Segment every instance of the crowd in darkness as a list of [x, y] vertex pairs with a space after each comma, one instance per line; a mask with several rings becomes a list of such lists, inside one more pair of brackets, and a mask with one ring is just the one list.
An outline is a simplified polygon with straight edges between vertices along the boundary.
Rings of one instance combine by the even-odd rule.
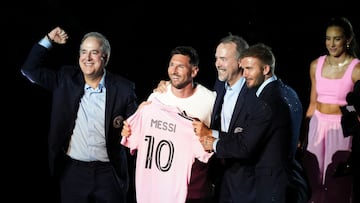
[[[65, 4], [71, 1], [58, 2], [49, 0], [36, 2], [34, 6], [39, 8], [35, 10], [27, 9], [28, 4], [21, 8], [9, 7], [6, 16], [3, 11], [1, 15], [6, 30], [5, 45], [5, 60], [7, 61], [3, 77], [8, 79], [3, 88], [9, 92], [5, 102], [11, 112], [5, 118], [5, 125], [9, 130], [4, 129], [6, 152], [3, 156], [9, 181], [6, 186], [12, 192], [6, 193], [15, 202], [23, 198], [45, 202], [57, 191], [48, 171], [47, 154], [47, 137], [51, 95], [34, 85], [29, 85], [20, 72], [20, 68], [32, 45], [45, 35], [50, 30], [57, 26], [61, 26], [69, 33], [69, 42], [63, 47], [59, 47], [51, 57], [63, 57], [54, 59], [52, 63], [73, 64], [77, 62], [78, 53], [68, 54], [68, 50], [75, 51], [83, 35], [90, 31], [98, 31], [107, 36], [112, 46], [112, 55], [108, 66], [111, 72], [122, 75], [135, 82], [139, 101], [144, 100], [161, 79], [167, 79], [168, 52], [174, 47], [181, 45], [193, 46], [199, 52], [201, 70], [196, 79], [211, 89], [217, 76], [214, 64], [214, 50], [219, 39], [231, 33], [242, 36], [251, 44], [262, 42], [271, 46], [277, 58], [276, 74], [285, 82], [296, 90], [305, 109], [308, 105], [310, 88], [309, 67], [311, 60], [326, 52], [324, 41], [325, 22], [334, 13], [325, 13], [325, 9], [321, 9], [324, 13], [317, 13], [315, 7], [310, 13], [291, 10], [294, 6], [284, 11], [270, 10], [264, 5], [258, 7], [253, 3], [237, 8], [238, 4], [234, 1], [208, 5], [193, 5], [186, 1], [175, 7], [169, 5], [150, 5], [137, 1], [121, 3], [116, 10], [114, 3], [100, 4], [105, 8], [97, 8], [97, 12], [85, 8], [81, 10], [68, 8]], [[356, 13], [348, 9], [346, 13], [337, 13], [346, 17], [352, 22], [357, 39], [360, 41], [360, 21]], [[97, 3], [94, 7], [101, 7]]]

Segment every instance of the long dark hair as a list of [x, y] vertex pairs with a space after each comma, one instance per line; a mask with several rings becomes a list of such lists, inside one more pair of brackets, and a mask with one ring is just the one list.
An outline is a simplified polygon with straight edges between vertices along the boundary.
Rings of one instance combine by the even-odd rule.
[[336, 26], [342, 28], [343, 31], [346, 38], [347, 40], [348, 38], [349, 42], [347, 45], [347, 53], [356, 58], [358, 58], [359, 55], [360, 57], [360, 52], [359, 48], [353, 28], [351, 23], [347, 18], [343, 17], [334, 17], [330, 19], [326, 26], [326, 28], [333, 26]]

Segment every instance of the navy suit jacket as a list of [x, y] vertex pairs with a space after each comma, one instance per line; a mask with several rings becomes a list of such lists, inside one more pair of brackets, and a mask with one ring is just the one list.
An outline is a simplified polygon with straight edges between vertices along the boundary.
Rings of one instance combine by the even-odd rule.
[[[22, 67], [21, 71], [29, 80], [52, 92], [52, 108], [50, 126], [48, 141], [49, 159], [50, 173], [53, 175], [59, 175], [63, 169], [65, 153], [68, 149], [70, 139], [74, 128], [80, 100], [84, 93], [85, 79], [79, 66], [64, 66], [57, 70], [42, 67], [46, 56], [48, 53], [48, 49], [36, 43], [31, 50], [28, 57]], [[128, 161], [128, 152], [126, 148], [120, 144], [122, 124], [122, 120], [125, 119], [135, 112], [137, 108], [137, 98], [135, 92], [135, 85], [130, 81], [120, 76], [115, 75], [107, 71], [105, 80], [106, 94], [105, 121], [105, 135], [107, 151], [110, 161], [114, 168], [118, 176], [121, 186], [127, 190], [129, 184]]]
[[224, 158], [227, 163], [230, 163], [223, 176], [220, 196], [220, 200], [231, 200], [234, 202], [285, 202], [287, 188], [289, 184], [288, 171], [291, 166], [289, 158], [292, 134], [289, 109], [281, 95], [280, 86], [280, 82], [276, 80], [268, 84], [257, 98], [255, 94], [255, 89], [249, 89], [244, 86], [241, 91], [235, 107], [228, 132], [219, 132], [220, 138], [216, 146], [216, 155], [220, 158]]

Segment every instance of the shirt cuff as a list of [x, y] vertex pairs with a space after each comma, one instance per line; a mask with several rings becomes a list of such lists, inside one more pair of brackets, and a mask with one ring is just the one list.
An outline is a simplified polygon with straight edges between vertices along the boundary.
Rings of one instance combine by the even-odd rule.
[[215, 139], [213, 143], [213, 150], [216, 154], [216, 146], [219, 140], [220, 139]]
[[212, 130], [212, 137], [216, 138], [213, 143], [213, 149], [216, 154], [216, 146], [219, 139], [219, 131], [215, 130]]
[[218, 139], [219, 137], [219, 131], [215, 130], [212, 130], [212, 137], [213, 137]]
[[39, 46], [40, 45], [48, 49], [51, 49], [52, 47], [52, 42], [46, 37], [42, 38], [39, 42]]

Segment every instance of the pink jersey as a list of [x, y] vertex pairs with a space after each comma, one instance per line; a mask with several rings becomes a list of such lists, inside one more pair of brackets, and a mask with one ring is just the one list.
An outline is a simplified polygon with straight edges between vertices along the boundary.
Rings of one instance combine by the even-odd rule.
[[349, 65], [342, 78], [336, 79], [330, 79], [322, 77], [322, 69], [326, 56], [326, 55], [319, 57], [316, 69], [316, 73], [315, 77], [317, 86], [316, 85], [316, 90], [318, 95], [317, 97], [317, 101], [324, 103], [336, 104], [341, 105], [347, 105], [346, 98], [347, 94], [353, 90], [354, 84], [352, 80], [352, 73], [355, 66], [360, 61], [357, 59], [353, 59]]
[[127, 138], [123, 137], [121, 143], [125, 146], [129, 147], [131, 151], [137, 150], [137, 154], [135, 178], [135, 182], [137, 203], [184, 203], [187, 195], [187, 188], [190, 178], [192, 164], [196, 158], [203, 162], [207, 162], [213, 154], [205, 152], [200, 142], [198, 137], [194, 134], [191, 120], [189, 120], [179, 115], [179, 111], [176, 107], [165, 105], [154, 99], [151, 104], [145, 105], [126, 120], [131, 127], [132, 134]]

